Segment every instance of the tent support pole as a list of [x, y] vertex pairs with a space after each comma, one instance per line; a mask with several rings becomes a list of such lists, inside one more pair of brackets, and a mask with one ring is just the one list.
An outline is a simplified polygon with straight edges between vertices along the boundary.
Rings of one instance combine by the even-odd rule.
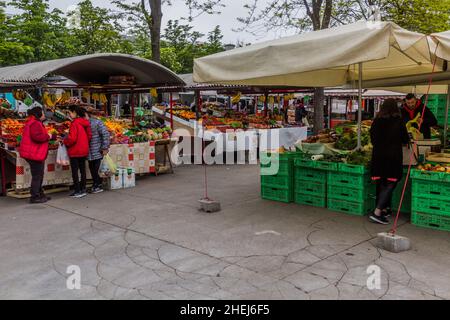
[[450, 85], [448, 85], [447, 96], [447, 100], [445, 116], [444, 131], [444, 139], [443, 146], [444, 150], [447, 146], [448, 128], [448, 114], [450, 107]]
[[363, 69], [363, 64], [359, 62], [359, 69], [358, 73], [359, 77], [358, 90], [358, 96], [359, 100], [358, 109], [358, 134], [357, 149], [360, 150], [362, 146], [361, 140], [362, 128], [361, 121], [362, 123], [362, 85], [363, 73], [362, 75]]
[[170, 124], [172, 132], [174, 130], [173, 113], [173, 95], [171, 91], [170, 96]]
[[135, 123], [135, 96], [133, 91], [131, 91], [131, 116], [132, 124], [134, 127]]

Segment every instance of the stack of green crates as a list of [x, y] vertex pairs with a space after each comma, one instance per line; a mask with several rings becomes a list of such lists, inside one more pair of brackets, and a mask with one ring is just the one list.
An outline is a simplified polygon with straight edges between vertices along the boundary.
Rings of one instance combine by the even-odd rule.
[[367, 214], [374, 209], [375, 205], [374, 197], [375, 193], [375, 186], [371, 181], [367, 168], [363, 166], [340, 163], [338, 165], [338, 171], [334, 172], [328, 172], [328, 183], [327, 204], [329, 209], [335, 211], [342, 212], [354, 215], [358, 215], [362, 216]]
[[294, 202], [298, 204], [326, 208], [327, 180], [327, 170], [333, 170], [337, 165], [336, 163], [321, 161], [313, 161], [309, 159], [296, 159], [295, 162], [294, 196]]
[[261, 195], [263, 199], [289, 203], [293, 201], [294, 191], [294, 160], [300, 156], [300, 153], [296, 152], [287, 152], [283, 153], [260, 153], [261, 173]]
[[412, 180], [412, 209], [411, 222], [415, 225], [422, 227], [430, 228], [439, 230], [450, 231], [450, 174], [439, 172], [430, 172], [417, 170], [413, 170], [411, 174]]
[[[443, 126], [444, 126], [445, 122], [445, 113], [447, 101], [447, 95], [441, 95], [435, 94], [433, 95], [429, 95], [428, 98], [427, 106], [433, 114], [434, 114], [438, 121], [438, 125]], [[448, 120], [448, 121], [450, 125], [450, 116]]]

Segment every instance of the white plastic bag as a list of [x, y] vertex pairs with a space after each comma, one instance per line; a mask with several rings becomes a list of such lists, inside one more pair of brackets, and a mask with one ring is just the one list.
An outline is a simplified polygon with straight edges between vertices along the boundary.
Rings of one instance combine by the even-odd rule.
[[56, 163], [59, 165], [61, 165], [66, 166], [70, 164], [70, 160], [68, 154], [66, 146], [64, 144], [60, 144], [58, 148], [57, 153]]

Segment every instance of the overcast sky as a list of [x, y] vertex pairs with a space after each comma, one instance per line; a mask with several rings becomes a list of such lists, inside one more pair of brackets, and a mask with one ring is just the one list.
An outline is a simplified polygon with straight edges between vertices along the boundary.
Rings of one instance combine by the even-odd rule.
[[[220, 15], [207, 15], [205, 14], [197, 18], [191, 23], [195, 28], [195, 30], [205, 34], [213, 29], [216, 25], [220, 25], [222, 31], [224, 35], [224, 42], [229, 43], [236, 44], [238, 40], [248, 43], [253, 43], [265, 40], [275, 39], [281, 35], [274, 33], [269, 33], [263, 38], [259, 37], [257, 38], [250, 34], [245, 32], [234, 32], [232, 28], [236, 28], [240, 25], [236, 19], [239, 17], [243, 17], [246, 15], [246, 11], [243, 7], [244, 4], [253, 2], [253, 0], [224, 0], [226, 7], [221, 10], [222, 14]], [[183, 17], [187, 17], [188, 13], [184, 0], [172, 0], [173, 6], [164, 8], [163, 15], [163, 27], [170, 19], [174, 20]], [[75, 5], [80, 1], [76, 0], [50, 0], [49, 3], [52, 8], [56, 7], [64, 11], [71, 6]], [[103, 0], [92, 0], [94, 5], [113, 9], [114, 7], [111, 5], [111, 1]], [[262, 4], [268, 0], [260, 0]], [[132, 0], [123, 0], [128, 2], [132, 2]]]

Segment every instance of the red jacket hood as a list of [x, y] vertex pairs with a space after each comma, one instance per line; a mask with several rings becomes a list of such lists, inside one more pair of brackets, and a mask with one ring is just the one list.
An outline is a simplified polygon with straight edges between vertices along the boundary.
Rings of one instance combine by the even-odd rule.
[[73, 120], [74, 124], [75, 122], [79, 124], [85, 128], [89, 127], [90, 125], [90, 124], [89, 120], [82, 118], [77, 118]]

